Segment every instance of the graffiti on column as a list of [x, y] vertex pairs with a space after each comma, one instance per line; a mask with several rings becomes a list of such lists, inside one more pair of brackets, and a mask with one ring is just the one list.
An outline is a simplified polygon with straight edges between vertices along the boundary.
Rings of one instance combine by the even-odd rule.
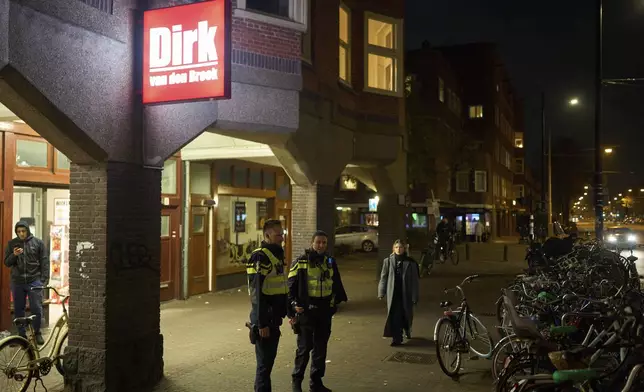
[[109, 259], [118, 271], [141, 269], [148, 269], [160, 274], [160, 270], [152, 255], [145, 245], [132, 242], [126, 243], [116, 241], [111, 243]]
[[80, 266], [78, 270], [79, 273], [82, 279], [89, 279], [89, 275], [83, 270], [87, 267], [87, 263], [83, 256], [85, 252], [95, 250], [94, 243], [86, 241], [82, 241], [77, 243], [76, 248], [76, 256], [78, 261], [80, 261]]

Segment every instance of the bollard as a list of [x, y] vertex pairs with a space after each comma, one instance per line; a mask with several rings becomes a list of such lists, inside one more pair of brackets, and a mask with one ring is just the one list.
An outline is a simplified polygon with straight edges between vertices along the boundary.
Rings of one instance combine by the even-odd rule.
[[465, 251], [466, 261], [470, 261], [470, 245], [471, 244], [467, 243], [465, 245]]
[[509, 251], [508, 245], [504, 245], [504, 248], [503, 261], [508, 261], [508, 249]]

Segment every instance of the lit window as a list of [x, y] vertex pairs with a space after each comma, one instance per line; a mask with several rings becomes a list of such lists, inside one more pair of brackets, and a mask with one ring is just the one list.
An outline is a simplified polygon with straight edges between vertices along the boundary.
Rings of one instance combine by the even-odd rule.
[[481, 105], [477, 105], [475, 106], [470, 106], [469, 109], [469, 118], [473, 119], [476, 118], [483, 118], [483, 106]]
[[476, 171], [475, 174], [475, 191], [478, 192], [487, 192], [487, 172], [485, 171]]
[[403, 78], [401, 70], [403, 57], [402, 46], [401, 24], [399, 20], [366, 12], [367, 35], [366, 50], [366, 65], [367, 71], [365, 77], [365, 90], [380, 93], [392, 93], [397, 96], [402, 96]]
[[523, 148], [523, 138], [515, 138], [515, 147], [518, 148]]
[[339, 78], [346, 83], [350, 83], [350, 61], [351, 57], [350, 42], [350, 12], [348, 8], [342, 4], [339, 6]]
[[47, 168], [49, 160], [48, 153], [48, 144], [42, 139], [27, 140], [25, 139], [18, 139], [16, 142], [16, 166], [23, 168], [27, 168], [31, 167], [38, 168]]
[[525, 192], [524, 187], [523, 185], [515, 185], [514, 188], [515, 199], [518, 198], [522, 198], [525, 196]]
[[443, 79], [439, 78], [438, 79], [438, 83], [439, 89], [438, 91], [439, 101], [444, 103], [445, 101], [445, 88]]
[[161, 194], [169, 194], [173, 195], [177, 193], [177, 161], [173, 159], [169, 159], [164, 162], [164, 167], [162, 171], [161, 182]]
[[456, 178], [456, 191], [459, 192], [469, 192], [469, 172], [458, 172]]

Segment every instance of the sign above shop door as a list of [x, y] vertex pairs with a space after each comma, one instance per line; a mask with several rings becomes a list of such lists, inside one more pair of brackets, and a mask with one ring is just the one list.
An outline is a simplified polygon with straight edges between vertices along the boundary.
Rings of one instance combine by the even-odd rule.
[[231, 13], [230, 0], [212, 0], [192, 4], [145, 11], [143, 26], [143, 104], [181, 102], [212, 99], [230, 99], [230, 74], [231, 68], [230, 47]]

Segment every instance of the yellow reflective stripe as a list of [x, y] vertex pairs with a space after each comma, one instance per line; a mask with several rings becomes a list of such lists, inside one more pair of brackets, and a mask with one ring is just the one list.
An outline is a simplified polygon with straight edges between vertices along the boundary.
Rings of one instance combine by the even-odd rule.
[[247, 270], [247, 274], [257, 274], [257, 269], [254, 267], [247, 267], [246, 272]]

